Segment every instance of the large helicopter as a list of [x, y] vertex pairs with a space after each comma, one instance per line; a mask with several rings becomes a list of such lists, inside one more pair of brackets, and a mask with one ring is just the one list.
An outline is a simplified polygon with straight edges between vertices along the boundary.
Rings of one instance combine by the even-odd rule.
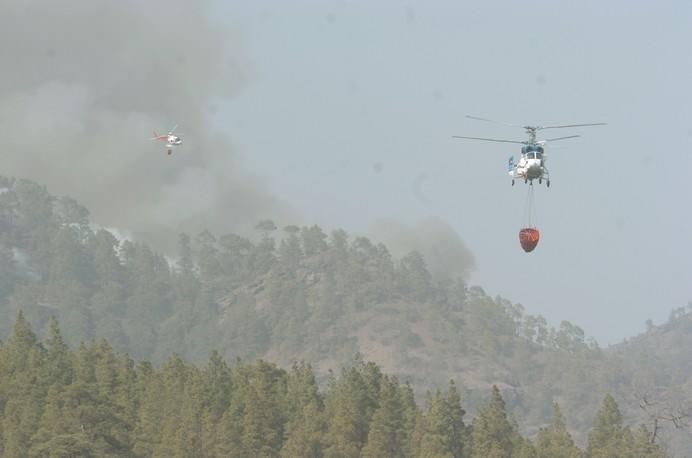
[[604, 123], [569, 124], [565, 125], [541, 126], [522, 126], [495, 121], [489, 119], [466, 115], [467, 118], [523, 128], [529, 136], [528, 140], [524, 141], [489, 138], [462, 136], [452, 136], [458, 138], [485, 141], [520, 144], [524, 145], [521, 149], [521, 156], [519, 160], [515, 162], [514, 157], [510, 157], [508, 163], [508, 172], [512, 180], [511, 182], [513, 186], [516, 179], [522, 179], [526, 183], [533, 185], [533, 180], [538, 180], [540, 185], [545, 179], [547, 188], [550, 186], [550, 176], [546, 165], [547, 155], [545, 151], [546, 142], [550, 142], [581, 137], [578, 135], [573, 135], [541, 140], [536, 139], [537, 131], [547, 129], [568, 128], [606, 125]]

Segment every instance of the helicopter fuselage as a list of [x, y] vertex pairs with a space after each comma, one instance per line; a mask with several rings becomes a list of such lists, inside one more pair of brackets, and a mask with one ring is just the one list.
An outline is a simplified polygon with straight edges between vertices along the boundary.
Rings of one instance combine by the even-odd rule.
[[515, 170], [517, 175], [525, 177], [529, 179], [537, 179], [542, 176], [544, 172], [544, 168], [541, 160], [533, 159], [526, 159], [522, 158], [518, 163]]
[[522, 147], [521, 157], [515, 165], [513, 160], [509, 163], [514, 164], [509, 170], [509, 174], [512, 178], [512, 182], [516, 179], [522, 179], [526, 182], [531, 182], [536, 179], [540, 182], [544, 179], [549, 180], [548, 173], [545, 163], [547, 158], [543, 147], [538, 144], [530, 144]]
[[178, 136], [169, 134], [167, 139], [167, 143], [169, 147], [171, 146], [175, 146], [183, 144], [182, 143], [182, 139]]

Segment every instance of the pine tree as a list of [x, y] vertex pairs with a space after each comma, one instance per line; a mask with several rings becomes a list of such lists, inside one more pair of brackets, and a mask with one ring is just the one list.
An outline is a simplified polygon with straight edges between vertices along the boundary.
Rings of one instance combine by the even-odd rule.
[[345, 394], [346, 393], [334, 394], [330, 393], [329, 402], [329, 408], [328, 429], [325, 439], [326, 447], [323, 454], [327, 458], [359, 458], [361, 445], [359, 441], [357, 424], [358, 418], [355, 406]]
[[417, 457], [421, 457], [426, 456], [423, 454], [422, 445], [423, 438], [426, 433], [426, 419], [421, 411], [417, 411], [415, 417], [414, 427], [410, 437], [410, 445], [409, 452], [408, 456]]
[[301, 411], [287, 427], [286, 437], [281, 452], [281, 456], [287, 458], [299, 457], [310, 458], [321, 458], [323, 455], [324, 436], [325, 432], [324, 413], [320, 408], [320, 404], [317, 399], [312, 399], [308, 404], [303, 407]]
[[253, 368], [245, 365], [241, 365], [238, 359], [238, 366], [233, 369], [231, 373], [231, 389], [229, 403], [228, 407], [224, 413], [217, 428], [217, 442], [215, 451], [218, 456], [239, 457], [243, 456], [242, 442], [243, 422], [245, 414], [246, 398], [253, 372]]
[[117, 359], [117, 375], [116, 390], [111, 397], [118, 413], [118, 416], [126, 433], [127, 448], [131, 451], [134, 441], [134, 431], [136, 427], [138, 416], [138, 411], [141, 399], [138, 387], [137, 373], [135, 369], [134, 361], [126, 355], [119, 355]]
[[203, 420], [203, 408], [205, 396], [204, 389], [203, 376], [197, 369], [193, 367], [185, 383], [183, 395], [180, 399], [180, 410], [178, 426], [173, 444], [176, 455], [183, 457], [202, 455], [203, 445], [203, 438], [202, 434]]
[[128, 380], [121, 377], [122, 364], [106, 340], [102, 340], [95, 348], [94, 375], [95, 379], [93, 387], [96, 393], [98, 405], [95, 410], [95, 416], [98, 423], [93, 425], [91, 431], [92, 436], [98, 436], [108, 445], [107, 449], [117, 452], [122, 452], [128, 450], [130, 441], [129, 432], [134, 425], [131, 423], [132, 419], [128, 414], [127, 409], [129, 402], [125, 398], [126, 388], [120, 384]]
[[105, 341], [99, 344], [81, 345], [77, 353], [75, 376], [73, 383], [66, 387], [62, 396], [63, 400], [63, 415], [71, 426], [71, 433], [84, 432], [97, 455], [105, 455], [123, 453], [129, 450], [129, 441], [128, 428], [112, 398], [115, 391], [116, 360], [111, 348]]
[[193, 372], [178, 355], [174, 353], [164, 364], [161, 369], [161, 383], [160, 387], [163, 391], [162, 401], [162, 416], [159, 424], [154, 426], [160, 439], [153, 451], [154, 456], [174, 456], [182, 451], [180, 445], [184, 442], [183, 419], [182, 410], [186, 394], [185, 389]]
[[120, 242], [109, 231], [99, 230], [88, 241], [89, 250], [93, 260], [93, 264], [95, 280], [94, 293], [91, 297], [92, 318], [94, 327], [93, 335], [98, 337], [107, 339], [115, 348], [124, 349], [128, 347], [127, 337], [123, 328], [121, 318], [127, 296], [126, 271], [117, 255]]
[[208, 456], [216, 455], [220, 443], [219, 430], [223, 415], [229, 406], [232, 388], [231, 377], [231, 370], [218, 352], [214, 350], [210, 356], [206, 369], [201, 374], [201, 396], [200, 403], [201, 429], [200, 433], [203, 455]]
[[537, 452], [533, 444], [530, 440], [525, 438], [518, 434], [516, 434], [515, 439], [513, 445], [512, 458], [537, 458]]
[[166, 414], [166, 395], [162, 373], [153, 370], [150, 363], [140, 363], [137, 372], [138, 396], [141, 400], [139, 404], [137, 423], [133, 432], [132, 447], [133, 453], [137, 456], [152, 456], [154, 451], [161, 442], [161, 427]]
[[284, 227], [284, 231], [289, 235], [281, 241], [279, 249], [279, 259], [282, 266], [291, 276], [299, 265], [303, 256], [302, 248], [297, 234], [301, 230], [296, 226], [291, 226], [293, 225]]
[[234, 288], [240, 285], [249, 278], [250, 272], [250, 268], [251, 256], [254, 251], [254, 245], [248, 240], [235, 234], [227, 234], [219, 237], [219, 244], [220, 248], [219, 259], [220, 265], [229, 287]]
[[3, 368], [6, 376], [10, 376], [16, 372], [27, 369], [27, 365], [29, 361], [29, 354], [35, 349], [38, 344], [38, 339], [25, 318], [23, 313], [20, 309], [10, 336], [6, 344], [2, 346]]
[[569, 433], [566, 428], [565, 422], [558, 404], [554, 402], [551, 423], [547, 428], [541, 429], [536, 439], [536, 449], [538, 458], [581, 458], [581, 452], [575, 445]]
[[416, 404], [413, 389], [407, 382], [399, 387], [399, 392], [402, 408], [402, 416], [401, 429], [399, 433], [400, 439], [403, 443], [402, 447], [405, 457], [416, 456], [416, 452], [413, 448], [414, 440], [414, 434], [419, 416], [421, 414]]
[[172, 295], [171, 274], [167, 261], [162, 257], [154, 253], [145, 245], [123, 243], [123, 248], [128, 281], [127, 288], [131, 293], [126, 302], [127, 308], [123, 323], [123, 327], [129, 339], [138, 343], [133, 352], [135, 357], [144, 359], [151, 356], [155, 348], [157, 337], [155, 324], [168, 317], [174, 299]]
[[49, 327], [48, 334], [44, 342], [46, 349], [46, 377], [45, 381], [47, 385], [54, 385], [63, 386], [68, 385], [72, 382], [74, 375], [74, 364], [72, 354], [64, 341], [62, 337], [57, 319], [52, 318], [49, 323]]
[[196, 236], [195, 241], [198, 248], [198, 260], [200, 279], [208, 288], [215, 289], [217, 281], [222, 274], [221, 264], [218, 257], [218, 250], [216, 244], [216, 239], [207, 229]]
[[[54, 235], [51, 247], [52, 253], [48, 281], [46, 287], [46, 295], [48, 300], [52, 305], [60, 310], [74, 312], [87, 308], [95, 279], [95, 274], [91, 260], [81, 240], [81, 234], [71, 226], [61, 227]], [[87, 323], [76, 323], [73, 330], [79, 337], [87, 337], [90, 329], [86, 327]], [[67, 329], [65, 319], [62, 326]]]
[[503, 458], [512, 456], [513, 446], [517, 434], [513, 426], [508, 419], [505, 408], [505, 403], [498, 388], [494, 385], [492, 389], [491, 398], [487, 405], [482, 408], [474, 419], [472, 425], [472, 451], [471, 456], [474, 458]]
[[2, 372], [0, 379], [0, 401], [3, 438], [4, 442], [3, 451], [3, 457], [18, 457], [25, 456], [30, 447], [30, 439], [37, 429], [41, 418], [46, 390], [42, 375], [45, 371], [45, 351], [38, 341], [21, 310], [13, 327], [11, 335], [6, 344], [2, 346], [0, 354], [0, 368]]
[[357, 369], [350, 368], [342, 370], [342, 375], [338, 381], [331, 381], [325, 401], [327, 428], [324, 453], [326, 458], [354, 458], [359, 456], [364, 440], [362, 436], [363, 429], [368, 426], [365, 420], [364, 404], [367, 397], [367, 390]]
[[665, 458], [664, 450], [656, 443], [651, 441], [651, 434], [643, 423], [634, 434], [633, 441], [631, 442], [629, 456], [633, 458]]
[[318, 410], [323, 410], [323, 401], [322, 397], [319, 393], [319, 389], [312, 367], [308, 364], [303, 362], [299, 363], [294, 363], [287, 377], [287, 422], [292, 423], [294, 418], [302, 417], [303, 409], [308, 405], [314, 403]]
[[623, 426], [623, 419], [616, 402], [610, 394], [607, 394], [604, 399], [594, 421], [593, 426], [588, 438], [587, 455], [591, 458], [612, 458], [627, 457], [628, 444], [633, 440], [629, 429]]
[[465, 412], [461, 406], [461, 399], [455, 384], [453, 380], [450, 380], [447, 394], [445, 399], [446, 411], [448, 422], [447, 434], [449, 438], [449, 445], [452, 455], [456, 458], [460, 458], [464, 455], [465, 442], [467, 442], [467, 432], [463, 420]]
[[204, 402], [205, 408], [218, 418], [225, 412], [229, 405], [232, 387], [231, 378], [231, 370], [218, 352], [215, 349], [211, 354], [206, 369], [203, 374], [206, 396]]
[[28, 455], [37, 457], [50, 456], [90, 456], [94, 456], [95, 451], [88, 445], [89, 439], [77, 417], [73, 413], [71, 409], [63, 387], [56, 384], [51, 387], [45, 400], [45, 407], [38, 430], [31, 439], [31, 446]]
[[424, 431], [420, 440], [420, 456], [445, 456], [459, 458], [464, 457], [467, 432], [463, 422], [464, 411], [461, 406], [460, 397], [453, 381], [450, 381], [447, 393], [444, 394], [438, 390], [432, 397], [425, 419]]
[[15, 191], [18, 203], [20, 217], [17, 223], [17, 228], [21, 238], [19, 245], [27, 248], [31, 255], [31, 268], [43, 278], [47, 278], [51, 263], [52, 256], [51, 249], [51, 240], [53, 235], [59, 227], [53, 215], [53, 206], [54, 198], [48, 193], [46, 188], [26, 179], [19, 179], [15, 185]]
[[374, 413], [370, 423], [367, 441], [361, 455], [366, 458], [391, 457], [401, 457], [405, 456], [406, 443], [409, 438], [404, 436], [403, 413], [403, 408], [397, 383], [385, 376], [381, 383], [379, 406]]
[[285, 419], [286, 414], [284, 406], [285, 388], [285, 373], [269, 363], [259, 361], [253, 369], [246, 393], [245, 400], [243, 423], [243, 431], [241, 439], [244, 452], [249, 456], [264, 457], [269, 457], [278, 455], [282, 445], [284, 435]]
[[409, 295], [417, 301], [424, 302], [429, 298], [432, 287], [432, 278], [427, 268], [425, 261], [420, 253], [416, 251], [413, 251], [400, 260], [400, 282], [401, 288], [404, 293]]
[[253, 274], [257, 276], [264, 274], [270, 270], [274, 265], [276, 261], [275, 249], [276, 247], [275, 239], [270, 236], [277, 228], [272, 220], [262, 220], [255, 227], [261, 234], [261, 240], [253, 251], [251, 263]]
[[326, 241], [327, 237], [319, 226], [315, 225], [311, 227], [303, 227], [300, 234], [303, 242], [303, 249], [306, 256], [314, 256], [327, 250], [328, 246]]
[[378, 302], [386, 300], [396, 288], [396, 282], [397, 280], [394, 262], [388, 249], [384, 244], [380, 243], [376, 245], [376, 251], [375, 266], [373, 275], [376, 286], [373, 290], [373, 296], [371, 300]]

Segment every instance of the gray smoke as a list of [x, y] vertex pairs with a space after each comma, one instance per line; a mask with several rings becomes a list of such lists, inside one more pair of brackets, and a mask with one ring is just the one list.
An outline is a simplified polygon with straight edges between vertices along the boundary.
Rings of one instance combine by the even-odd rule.
[[430, 271], [436, 278], [445, 279], [452, 279], [460, 277], [466, 279], [473, 269], [475, 265], [474, 257], [461, 238], [449, 224], [438, 218], [431, 217], [412, 225], [407, 225], [403, 223], [391, 220], [385, 220], [379, 221], [373, 225], [370, 231], [374, 240], [383, 241], [398, 259], [413, 250], [419, 251], [424, 257]]
[[[242, 51], [242, 41], [233, 31], [212, 21], [208, 1], [66, 0], [58, 2], [37, 2], [22, 0], [4, 0], [0, 17], [0, 140], [2, 144], [2, 174], [33, 179], [47, 186], [52, 193], [72, 196], [89, 208], [96, 223], [146, 234], [166, 228], [172, 231], [210, 229], [216, 232], [243, 229], [266, 217], [280, 219], [290, 212], [268, 192], [263, 182], [245, 172], [230, 141], [224, 134], [213, 134], [209, 126], [216, 105], [234, 94], [250, 81], [252, 73]], [[150, 140], [153, 129], [164, 132], [179, 123], [184, 142], [170, 157], [165, 155], [165, 144]]]

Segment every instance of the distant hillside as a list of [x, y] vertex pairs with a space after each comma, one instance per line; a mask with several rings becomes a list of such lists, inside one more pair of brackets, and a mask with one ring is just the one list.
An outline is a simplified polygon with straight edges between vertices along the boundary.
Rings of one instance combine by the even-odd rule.
[[[66, 339], [74, 346], [82, 340], [105, 336], [117, 351], [161, 363], [173, 351], [193, 362], [204, 362], [214, 348], [230, 360], [263, 358], [288, 367], [292, 361], [304, 360], [314, 365], [318, 377], [324, 378], [330, 370], [347, 365], [359, 354], [403, 381], [412, 381], [422, 399], [425, 391], [445, 387], [453, 378], [472, 414], [494, 384], [499, 386], [509, 409], [531, 435], [549, 421], [553, 401], [558, 401], [567, 415], [567, 424], [581, 444], [605, 393], [613, 393], [630, 423], [652, 423], [656, 414], [639, 407], [644, 398], [659, 405], [690, 398], [692, 364], [684, 358], [692, 343], [690, 316], [679, 310], [669, 322], [614, 348], [602, 349], [594, 342], [585, 341], [584, 330], [566, 321], [557, 329], [549, 328], [544, 317], [527, 315], [521, 306], [499, 297], [491, 298], [479, 287], [468, 287], [462, 278], [434, 277], [417, 251], [395, 260], [384, 245], [337, 230], [327, 234], [318, 226], [278, 228], [269, 220], [258, 223], [256, 241], [233, 234], [181, 234], [175, 266], [144, 244], [119, 240], [109, 232], [92, 228], [87, 210], [70, 198], [51, 196], [45, 188], [31, 181], [0, 178], [0, 311], [4, 317], [14, 317], [20, 308], [39, 334], [44, 333], [50, 316], [57, 316]], [[0, 320], [0, 338], [7, 338], [13, 319]], [[672, 430], [670, 421], [660, 417], [661, 435]], [[676, 448], [682, 451], [691, 441], [678, 438]]]
[[678, 456], [692, 456], [692, 429], [690, 429], [690, 417], [692, 413], [692, 361], [690, 357], [692, 346], [692, 302], [686, 306], [674, 309], [671, 313], [668, 321], [660, 326], [654, 326], [651, 322], [647, 322], [647, 331], [621, 344], [609, 348], [609, 354], [631, 375], [626, 391], [622, 389], [622, 398], [637, 399], [636, 405], [630, 403], [630, 407], [639, 412], [626, 411], [632, 417], [637, 415], [648, 420], [648, 425], [653, 425], [655, 420], [663, 429], [664, 436]]

